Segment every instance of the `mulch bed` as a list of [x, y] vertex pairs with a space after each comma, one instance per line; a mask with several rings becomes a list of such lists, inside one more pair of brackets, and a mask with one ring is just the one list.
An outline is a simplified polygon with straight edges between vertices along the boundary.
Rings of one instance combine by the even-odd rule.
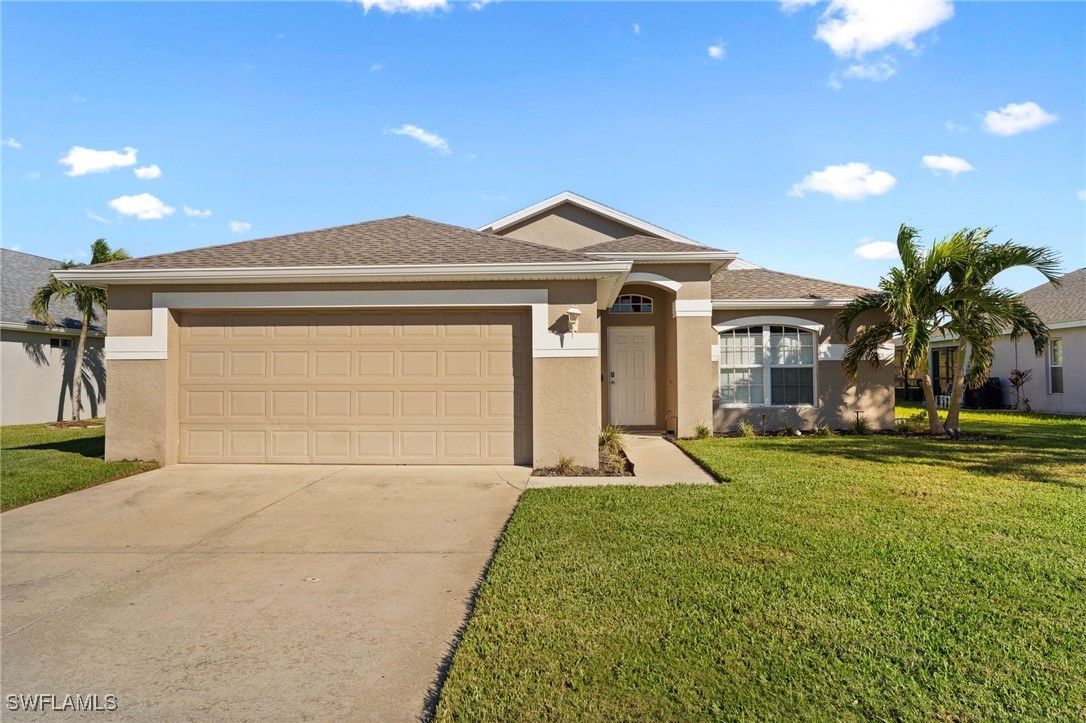
[[104, 427], [104, 423], [88, 420], [71, 420], [67, 421], [61, 421], [50, 423], [43, 426], [48, 429], [88, 428], [100, 428]]
[[614, 451], [601, 447], [599, 455], [599, 467], [595, 469], [576, 465], [567, 471], [560, 472], [554, 467], [537, 468], [532, 471], [533, 476], [548, 477], [615, 477], [634, 476], [633, 465], [622, 450]]

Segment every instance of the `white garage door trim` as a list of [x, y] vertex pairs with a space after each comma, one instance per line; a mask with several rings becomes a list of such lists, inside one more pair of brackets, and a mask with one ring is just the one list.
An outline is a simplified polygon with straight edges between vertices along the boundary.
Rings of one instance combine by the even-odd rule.
[[230, 309], [288, 309], [311, 308], [452, 307], [525, 306], [531, 309], [532, 357], [597, 357], [599, 353], [599, 337], [597, 333], [555, 334], [549, 328], [548, 293], [547, 289], [492, 289], [488, 290], [437, 290], [295, 291], [267, 292], [242, 291], [232, 292], [154, 292], [152, 299], [152, 332], [150, 336], [106, 336], [106, 360], [150, 360], [167, 358], [167, 335], [169, 310]]

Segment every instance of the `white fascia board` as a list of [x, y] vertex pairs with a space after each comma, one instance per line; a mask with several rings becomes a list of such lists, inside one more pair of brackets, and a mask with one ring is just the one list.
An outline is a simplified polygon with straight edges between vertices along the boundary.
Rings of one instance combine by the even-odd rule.
[[610, 260], [620, 260], [647, 263], [688, 263], [722, 261], [730, 261], [738, 257], [736, 252], [720, 251], [708, 251], [704, 252], [583, 252], [587, 255]]
[[[4, 330], [21, 331], [57, 336], [79, 336], [81, 329], [74, 329], [70, 327], [47, 326], [14, 322], [0, 322], [0, 329]], [[100, 339], [105, 337], [105, 334], [99, 332], [88, 330], [87, 334], [87, 338], [91, 338]]]
[[60, 280], [91, 285], [167, 283], [171, 284], [222, 283], [394, 281], [454, 280], [465, 277], [487, 280], [531, 280], [558, 278], [580, 279], [597, 278], [629, 272], [630, 262], [614, 261], [585, 261], [587, 262], [541, 263], [451, 264], [302, 267], [219, 268], [201, 269], [98, 269], [83, 267], [54, 271], [54, 275]]
[[840, 308], [846, 306], [853, 299], [802, 299], [752, 299], [730, 300], [714, 300], [711, 307], [715, 310], [739, 310], [762, 309], [791, 308]]
[[690, 239], [652, 224], [569, 191], [565, 191], [521, 210], [498, 219], [478, 229], [482, 232], [499, 232], [522, 221], [550, 210], [564, 203], [570, 203], [630, 227], [680, 243], [702, 245]]
[[[1086, 328], [1086, 320], [1078, 321], [1058, 322], [1045, 325], [1048, 330], [1055, 331], [1078, 328]], [[930, 340], [933, 343], [940, 342], [954, 342], [958, 340], [958, 335], [950, 333], [933, 335]], [[1005, 329], [1000, 332], [1000, 336], [1010, 336], [1011, 329]], [[895, 337], [895, 342], [900, 344], [900, 339]], [[1024, 337], [1028, 337], [1028, 334], [1023, 334]]]

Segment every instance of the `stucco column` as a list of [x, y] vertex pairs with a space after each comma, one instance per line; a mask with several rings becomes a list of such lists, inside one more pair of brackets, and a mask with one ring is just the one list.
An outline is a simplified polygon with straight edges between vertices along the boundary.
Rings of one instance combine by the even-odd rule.
[[533, 365], [533, 463], [535, 467], [553, 466], [560, 456], [571, 457], [576, 465], [594, 468], [598, 466], [598, 440], [600, 405], [599, 361], [597, 357], [560, 357], [556, 358], [534, 358]]
[[702, 423], [713, 427], [713, 397], [717, 382], [716, 364], [712, 359], [712, 350], [716, 337], [712, 327], [711, 310], [707, 301], [704, 309], [679, 309], [674, 320], [678, 371], [677, 378], [677, 432], [680, 437], [694, 436], [694, 425]]

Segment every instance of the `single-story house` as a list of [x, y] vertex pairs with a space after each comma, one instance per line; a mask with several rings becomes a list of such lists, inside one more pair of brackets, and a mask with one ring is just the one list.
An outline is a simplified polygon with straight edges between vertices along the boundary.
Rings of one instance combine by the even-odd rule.
[[105, 346], [112, 393], [105, 457], [157, 459], [161, 462], [272, 462], [406, 464], [553, 464], [561, 454], [584, 466], [597, 466], [597, 433], [603, 424], [659, 429], [690, 436], [699, 423], [729, 431], [742, 418], [772, 428], [781, 424], [846, 426], [859, 411], [877, 428], [893, 426], [893, 372], [890, 368], [864, 369], [855, 384], [840, 373], [843, 342], [831, 329], [835, 310], [865, 289], [770, 271], [567, 191], [474, 230], [408, 216], [127, 260], [60, 272], [59, 277], [110, 288], [110, 335]]
[[[6, 249], [0, 249], [0, 425], [25, 424], [63, 420], [71, 418], [77, 342], [82, 323], [81, 314], [70, 300], [54, 300], [51, 313], [57, 325], [50, 326], [33, 318], [28, 309], [33, 293], [48, 281], [52, 270], [62, 266], [60, 261]], [[89, 327], [84, 357], [83, 392], [83, 416], [101, 416], [105, 414], [105, 378], [104, 342], [106, 323], [104, 319]]]
[[[993, 345], [994, 356], [991, 371], [994, 406], [1014, 407], [1017, 399], [1009, 379], [1013, 370], [1032, 371], [1032, 378], [1022, 387], [1023, 410], [1027, 399], [1032, 411], [1079, 414], [1086, 414], [1086, 268], [1064, 274], [1058, 287], [1046, 282], [1020, 294], [1021, 300], [1035, 312], [1050, 330], [1050, 338], [1044, 353], [1039, 357], [1035, 355], [1032, 340], [1027, 337], [1014, 340], [1007, 334], [998, 337]], [[949, 395], [951, 390], [956, 339], [940, 338], [932, 342], [931, 363], [933, 382], [937, 395]], [[965, 400], [969, 404], [971, 395], [967, 392]]]

